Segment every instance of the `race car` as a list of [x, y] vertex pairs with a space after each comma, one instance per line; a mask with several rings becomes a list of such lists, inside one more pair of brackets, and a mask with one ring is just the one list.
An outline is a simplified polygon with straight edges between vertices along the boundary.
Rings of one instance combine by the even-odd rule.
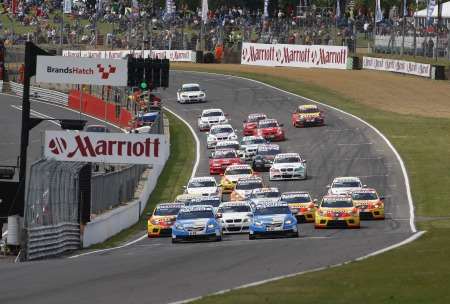
[[276, 155], [280, 153], [280, 146], [275, 144], [268, 144], [264, 145], [259, 145], [255, 155], [252, 162], [252, 168], [256, 171], [265, 171], [269, 170], [272, 165], [274, 159]]
[[205, 197], [207, 196], [204, 196], [200, 197], [194, 198], [185, 203], [185, 206], [212, 206], [215, 214], [218, 208], [221, 203], [221, 197], [217, 196], [211, 196]]
[[211, 126], [210, 130], [207, 134], [207, 148], [210, 149], [215, 148], [216, 144], [220, 141], [231, 140], [237, 140], [237, 136], [234, 129], [233, 128], [230, 124], [217, 124], [212, 126]]
[[221, 223], [216, 219], [212, 206], [187, 206], [180, 209], [175, 222], [172, 228], [172, 243], [176, 243], [182, 241], [190, 241], [203, 240], [218, 241], [222, 241], [222, 230]]
[[215, 148], [216, 150], [221, 149], [235, 149], [239, 157], [243, 160], [245, 160], [245, 153], [240, 149], [240, 145], [238, 141], [236, 140], [223, 140], [225, 141], [221, 141], [217, 142]]
[[303, 179], [307, 179], [307, 173], [306, 160], [302, 159], [298, 153], [282, 153], [276, 155], [274, 159], [273, 163], [269, 171], [269, 180], [280, 180]]
[[280, 200], [286, 202], [297, 219], [298, 222], [314, 222], [315, 214], [315, 201], [312, 200], [310, 194], [304, 191], [295, 191], [293, 192], [286, 192], [282, 193]]
[[198, 119], [198, 129], [201, 131], [208, 131], [212, 125], [217, 124], [226, 124], [228, 123], [228, 119], [225, 114], [221, 109], [204, 109]]
[[242, 178], [238, 180], [235, 187], [233, 192], [231, 193], [230, 200], [233, 201], [238, 201], [247, 200], [253, 190], [259, 188], [263, 188], [264, 186], [263, 182], [261, 177], [257, 176], [253, 176], [253, 177], [246, 178]]
[[342, 195], [328, 195], [324, 196], [317, 209], [315, 215], [315, 228], [360, 228], [360, 220], [359, 211], [353, 203], [351, 195], [347, 194]]
[[219, 186], [218, 186], [214, 177], [208, 177], [195, 177], [190, 180], [185, 188], [185, 194], [204, 196], [220, 196], [221, 192]]
[[251, 193], [249, 197], [249, 199], [251, 203], [256, 205], [260, 203], [261, 202], [266, 202], [271, 201], [275, 202], [280, 200], [281, 196], [281, 194], [278, 188], [273, 187], [271, 188], [260, 188], [254, 189]]
[[182, 193], [184, 194], [177, 195], [175, 201], [175, 203], [180, 203], [185, 204], [191, 200], [200, 197], [202, 197], [202, 195], [198, 193], [196, 194], [190, 194]]
[[242, 155], [244, 155], [246, 161], [251, 161], [252, 159], [256, 154], [256, 152], [259, 146], [268, 143], [262, 136], [243, 136], [245, 137], [241, 138], [240, 145], [240, 150], [242, 151]]
[[254, 207], [253, 215], [251, 223], [249, 227], [249, 239], [253, 240], [260, 236], [280, 236], [297, 237], [299, 236], [296, 217], [292, 215], [290, 208], [287, 203], [281, 201], [277, 202], [270, 201], [266, 202], [263, 201]]
[[238, 202], [225, 202], [220, 205], [217, 212], [217, 215], [221, 220], [223, 232], [224, 234], [235, 233], [248, 233], [251, 220], [252, 216], [252, 210], [250, 204], [246, 201], [240, 201]]
[[242, 164], [243, 162], [237, 154], [236, 150], [230, 149], [222, 149], [220, 150], [216, 150], [213, 152], [209, 161], [209, 171], [211, 175], [218, 174], [223, 174], [228, 166], [235, 164]]
[[361, 189], [353, 191], [351, 193], [354, 205], [359, 209], [360, 218], [361, 220], [374, 219], [379, 219], [381, 220], [385, 218], [384, 205], [384, 198], [379, 196], [375, 189], [367, 188], [363, 188], [365, 189]]
[[265, 119], [259, 121], [257, 126], [256, 133], [257, 136], [261, 136], [266, 139], [272, 141], [283, 141], [285, 140], [285, 136], [283, 128], [283, 124], [279, 124], [277, 120], [275, 119]]
[[291, 120], [293, 126], [296, 127], [319, 126], [325, 125], [325, 119], [322, 111], [315, 105], [301, 105], [297, 108], [296, 112], [292, 113]]
[[181, 103], [182, 104], [187, 103], [202, 102], [206, 102], [206, 91], [201, 89], [199, 84], [189, 83], [191, 84], [183, 84], [181, 88], [177, 91], [177, 102]]
[[247, 178], [253, 176], [254, 173], [252, 169], [249, 165], [245, 164], [242, 164], [238, 165], [231, 165], [227, 167], [225, 171], [221, 180], [220, 184], [222, 188], [222, 193], [230, 193], [233, 191], [238, 180], [242, 178]]
[[257, 125], [260, 120], [267, 119], [267, 115], [262, 113], [252, 113], [254, 114], [249, 114], [247, 119], [243, 121], [243, 136], [248, 136], [255, 135], [256, 131]]
[[363, 185], [361, 181], [358, 177], [335, 177], [332, 182], [331, 185], [327, 185], [329, 195], [330, 194], [346, 194], [356, 190], [359, 190], [366, 187], [366, 185]]
[[181, 203], [161, 203], [157, 205], [152, 214], [149, 218], [147, 223], [147, 227], [148, 237], [170, 236], [172, 231], [172, 226], [180, 209], [185, 205]]

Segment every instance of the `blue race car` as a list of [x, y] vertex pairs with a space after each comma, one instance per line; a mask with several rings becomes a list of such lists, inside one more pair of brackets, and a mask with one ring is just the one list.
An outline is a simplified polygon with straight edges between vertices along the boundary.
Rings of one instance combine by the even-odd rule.
[[297, 219], [293, 215], [287, 203], [281, 201], [277, 202], [269, 201], [261, 201], [254, 205], [253, 217], [249, 229], [249, 239], [253, 240], [260, 236], [266, 236], [270, 237], [279, 236], [298, 237]]
[[180, 241], [194, 241], [198, 240], [221, 241], [222, 239], [222, 228], [220, 223], [215, 216], [213, 206], [197, 205], [198, 206], [186, 206], [180, 209], [175, 222], [172, 228], [172, 243], [176, 243]]

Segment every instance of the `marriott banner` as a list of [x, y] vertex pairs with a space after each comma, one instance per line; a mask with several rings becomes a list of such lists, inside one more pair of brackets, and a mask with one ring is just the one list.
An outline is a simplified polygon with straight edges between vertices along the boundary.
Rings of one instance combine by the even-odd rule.
[[347, 64], [348, 48], [341, 46], [315, 45], [302, 45], [280, 44], [243, 43], [241, 58], [241, 64], [249, 65], [268, 66], [300, 67], [307, 68], [319, 68], [342, 69], [347, 69]]
[[128, 69], [127, 60], [100, 59], [94, 58], [81, 58], [77, 57], [69, 58], [62, 56], [37, 56], [36, 75], [36, 82], [53, 83], [82, 84], [120, 86], [127, 86]]
[[164, 135], [142, 134], [112, 133], [80, 132], [62, 131], [46, 131], [45, 135], [44, 150], [44, 154], [46, 158], [62, 161], [95, 162], [99, 163], [128, 164], [159, 164], [164, 165], [166, 160], [169, 147], [167, 139]]

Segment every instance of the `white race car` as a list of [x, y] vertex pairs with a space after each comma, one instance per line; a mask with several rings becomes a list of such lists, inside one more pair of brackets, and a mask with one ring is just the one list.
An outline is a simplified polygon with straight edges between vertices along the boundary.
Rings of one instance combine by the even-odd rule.
[[252, 215], [252, 210], [250, 204], [246, 201], [237, 201], [233, 202], [227, 202], [221, 203], [217, 212], [217, 216], [221, 219], [223, 232], [224, 234], [233, 233], [248, 233]]
[[334, 177], [332, 184], [327, 186], [329, 188], [328, 193], [329, 194], [337, 195], [346, 194], [356, 190], [359, 190], [366, 187], [366, 185], [363, 185], [361, 181], [358, 177], [336, 177], [335, 179]]
[[210, 176], [206, 177], [195, 177], [190, 180], [185, 188], [185, 193], [188, 194], [192, 195], [211, 196], [220, 196], [221, 194], [221, 190], [214, 177], [208, 177]]
[[192, 84], [183, 84], [181, 88], [177, 92], [177, 101], [180, 103], [203, 102], [206, 102], [206, 91], [201, 89], [199, 85], [200, 84], [196, 84], [190, 83]]
[[223, 140], [225, 141], [220, 141], [216, 143], [215, 149], [235, 149], [238, 155], [241, 159], [245, 160], [245, 154], [240, 149], [240, 145], [238, 141], [236, 140]]
[[268, 143], [262, 136], [246, 136], [241, 139], [240, 146], [242, 153], [247, 161], [251, 161], [254, 156], [255, 156], [259, 146]]
[[282, 153], [275, 156], [274, 160], [269, 172], [269, 180], [279, 180], [302, 179], [307, 179], [307, 173], [306, 160], [302, 159], [298, 153]]
[[198, 127], [200, 131], [208, 131], [212, 125], [219, 124], [226, 124], [228, 123], [228, 119], [225, 114], [221, 109], [207, 109], [203, 110], [201, 115], [198, 119]]
[[230, 124], [219, 124], [211, 126], [210, 130], [207, 134], [207, 148], [210, 149], [215, 148], [216, 144], [220, 141], [231, 140], [237, 140], [237, 136], [234, 129], [233, 128]]
[[271, 188], [264, 188], [254, 189], [251, 193], [249, 199], [251, 203], [256, 205], [261, 202], [269, 202], [267, 201], [275, 202], [279, 201], [281, 198], [281, 194], [278, 188], [273, 187]]

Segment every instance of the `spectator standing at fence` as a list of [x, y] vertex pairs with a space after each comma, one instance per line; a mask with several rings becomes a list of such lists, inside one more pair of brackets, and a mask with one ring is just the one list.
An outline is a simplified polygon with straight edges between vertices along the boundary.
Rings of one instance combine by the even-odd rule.
[[368, 39], [369, 28], [369, 24], [367, 20], [366, 20], [363, 26], [365, 37], [365, 39]]

